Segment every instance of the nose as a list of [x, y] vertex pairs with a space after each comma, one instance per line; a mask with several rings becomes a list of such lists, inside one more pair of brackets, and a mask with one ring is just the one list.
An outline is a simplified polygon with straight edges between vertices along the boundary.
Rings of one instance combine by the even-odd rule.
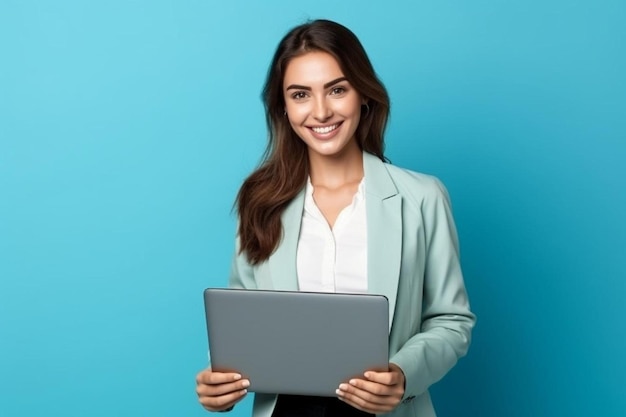
[[315, 100], [314, 108], [312, 114], [312, 115], [317, 121], [324, 122], [332, 117], [332, 110], [326, 100], [326, 97], [320, 97]]

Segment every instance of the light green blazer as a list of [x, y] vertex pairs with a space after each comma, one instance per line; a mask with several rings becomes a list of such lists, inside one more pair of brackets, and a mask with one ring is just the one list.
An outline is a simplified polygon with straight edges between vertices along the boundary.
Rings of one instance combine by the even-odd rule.
[[[390, 362], [397, 364], [403, 370], [406, 380], [404, 399], [389, 416], [434, 417], [435, 413], [427, 388], [443, 377], [467, 351], [475, 316], [471, 313], [460, 267], [457, 236], [446, 190], [436, 178], [402, 169], [383, 162], [371, 154], [363, 153], [367, 222], [368, 256], [368, 293], [385, 295], [389, 299], [390, 327], [389, 344]], [[285, 290], [297, 290], [296, 252], [304, 204], [304, 189], [289, 205], [282, 215], [283, 237], [277, 249], [267, 261], [255, 266], [248, 264], [245, 254], [239, 254], [234, 257], [229, 283], [231, 287]], [[270, 417], [276, 403], [277, 395], [255, 394], [253, 417]]]

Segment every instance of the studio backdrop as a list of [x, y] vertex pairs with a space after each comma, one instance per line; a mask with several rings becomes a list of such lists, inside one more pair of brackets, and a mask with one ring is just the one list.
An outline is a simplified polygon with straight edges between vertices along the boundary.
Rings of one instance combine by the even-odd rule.
[[[240, 183], [259, 161], [267, 138], [260, 92], [275, 45], [288, 29], [311, 18], [328, 18], [345, 24], [359, 36], [393, 100], [385, 153], [394, 164], [437, 176], [448, 186], [459, 232], [465, 280], [478, 321], [468, 356], [431, 390], [440, 417], [621, 416], [626, 408], [626, 324], [626, 237], [626, 5], [622, 0], [428, 1], [269, 1], [155, 0], [151, 1], [3, 0], [0, 4], [0, 415], [8, 417], [62, 416], [66, 417], [207, 416], [195, 397], [195, 374], [207, 365], [207, 342], [201, 290], [226, 284], [235, 235], [233, 202]], [[250, 397], [229, 414], [235, 417], [250, 415]]]

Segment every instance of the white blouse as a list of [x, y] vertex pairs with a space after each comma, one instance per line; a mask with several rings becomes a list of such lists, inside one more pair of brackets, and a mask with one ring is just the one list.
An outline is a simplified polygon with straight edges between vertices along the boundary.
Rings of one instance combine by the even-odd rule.
[[365, 179], [363, 178], [351, 203], [340, 212], [332, 229], [315, 203], [313, 196], [314, 189], [309, 177], [305, 191], [304, 209], [297, 250], [297, 270], [299, 291], [358, 293], [366, 293], [368, 288], [367, 279], [367, 238], [365, 192]]

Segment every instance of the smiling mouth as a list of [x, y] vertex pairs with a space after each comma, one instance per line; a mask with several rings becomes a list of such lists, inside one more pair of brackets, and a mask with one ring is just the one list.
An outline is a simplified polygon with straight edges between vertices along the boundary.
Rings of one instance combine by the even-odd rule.
[[312, 129], [315, 133], [322, 134], [326, 134], [331, 132], [338, 128], [340, 125], [340, 123], [337, 123], [329, 126], [319, 127], [311, 127], [311, 131]]

